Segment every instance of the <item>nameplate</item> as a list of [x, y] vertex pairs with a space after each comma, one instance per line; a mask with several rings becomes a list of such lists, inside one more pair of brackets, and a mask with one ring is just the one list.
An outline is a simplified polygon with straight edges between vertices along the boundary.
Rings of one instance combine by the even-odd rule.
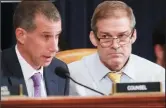
[[141, 82], [137, 83], [116, 83], [113, 87], [113, 92], [116, 93], [126, 93], [141, 92], [161, 92], [161, 86], [160, 82]]
[[7, 86], [1, 86], [1, 97], [4, 96], [9, 96], [10, 94], [10, 93]]

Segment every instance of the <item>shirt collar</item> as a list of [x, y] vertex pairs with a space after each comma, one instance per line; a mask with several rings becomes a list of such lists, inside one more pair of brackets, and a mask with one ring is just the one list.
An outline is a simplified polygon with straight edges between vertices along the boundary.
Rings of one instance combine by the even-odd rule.
[[135, 63], [133, 58], [133, 54], [131, 54], [128, 61], [126, 65], [122, 70], [122, 72], [131, 78], [131, 79], [135, 79], [136, 77], [135, 78], [135, 73], [134, 72], [136, 71], [134, 67], [134, 63]]
[[[89, 71], [93, 74], [91, 75], [95, 75], [94, 78], [95, 79], [98, 81], [102, 80], [107, 74], [107, 73], [111, 72], [110, 71], [100, 60], [98, 53], [95, 53], [94, 55], [94, 59], [92, 61], [94, 62], [90, 64], [93, 64], [93, 66], [89, 68], [93, 68], [92, 71]], [[90, 60], [89, 62], [91, 62]], [[94, 71], [95, 69], [95, 73]]]
[[29, 80], [34, 74], [40, 72], [42, 76], [43, 79], [43, 67], [42, 67], [38, 70], [34, 69], [31, 65], [26, 62], [26, 61], [21, 55], [17, 47], [17, 46], [16, 44], [15, 51], [16, 49], [16, 54], [18, 58], [18, 60], [20, 64], [22, 70], [25, 80]]
[[[91, 71], [94, 76], [95, 74], [95, 79], [98, 81], [100, 81], [107, 76], [108, 73], [112, 71], [106, 67], [101, 61], [97, 52], [96, 54], [95, 52], [94, 59], [93, 61], [92, 59], [93, 63], [91, 63], [95, 65], [91, 66], [95, 69], [92, 69], [96, 71], [94, 72], [95, 71]], [[134, 66], [133, 65], [134, 63], [132, 58], [133, 58], [132, 54], [131, 54], [127, 63], [125, 67], [123, 69], [122, 67], [122, 72], [128, 76], [132, 79], [135, 79], [134, 72]]]

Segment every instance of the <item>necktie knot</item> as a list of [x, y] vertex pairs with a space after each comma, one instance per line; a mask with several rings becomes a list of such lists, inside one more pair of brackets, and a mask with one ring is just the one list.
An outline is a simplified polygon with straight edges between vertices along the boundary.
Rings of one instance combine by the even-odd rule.
[[41, 74], [39, 73], [35, 73], [32, 77], [33, 83], [34, 81], [34, 86], [40, 86], [41, 78]]
[[114, 83], [120, 83], [120, 79], [121, 79], [122, 72], [118, 73], [120, 72], [116, 73], [118, 72], [110, 72], [109, 74], [108, 72], [108, 76], [112, 81]]

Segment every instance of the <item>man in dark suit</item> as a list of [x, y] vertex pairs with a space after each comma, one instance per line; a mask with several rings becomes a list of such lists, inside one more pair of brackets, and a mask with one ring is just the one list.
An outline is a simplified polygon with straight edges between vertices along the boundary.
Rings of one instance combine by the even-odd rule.
[[32, 97], [43, 97], [55, 95], [68, 95], [69, 91], [69, 80], [58, 76], [55, 73], [55, 68], [60, 67], [67, 68], [67, 65], [63, 62], [55, 58], [54, 57], [58, 49], [58, 44], [59, 36], [61, 32], [61, 18], [59, 13], [57, 9], [51, 2], [41, 1], [22, 1], [17, 7], [14, 14], [13, 19], [14, 28], [16, 37], [17, 43], [16, 45], [8, 49], [6, 49], [1, 52], [2, 56], [1, 61], [2, 65], [1, 69], [2, 73], [1, 88], [6, 86], [9, 90], [11, 95], [18, 95], [19, 87], [20, 84], [23, 85], [23, 94]]

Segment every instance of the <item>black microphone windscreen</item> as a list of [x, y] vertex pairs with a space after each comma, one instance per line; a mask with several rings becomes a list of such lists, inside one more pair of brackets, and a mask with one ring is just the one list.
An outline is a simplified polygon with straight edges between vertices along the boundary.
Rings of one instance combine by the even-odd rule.
[[69, 76], [69, 71], [66, 69], [62, 67], [59, 67], [55, 68], [55, 74], [59, 76], [59, 77], [66, 78]]

